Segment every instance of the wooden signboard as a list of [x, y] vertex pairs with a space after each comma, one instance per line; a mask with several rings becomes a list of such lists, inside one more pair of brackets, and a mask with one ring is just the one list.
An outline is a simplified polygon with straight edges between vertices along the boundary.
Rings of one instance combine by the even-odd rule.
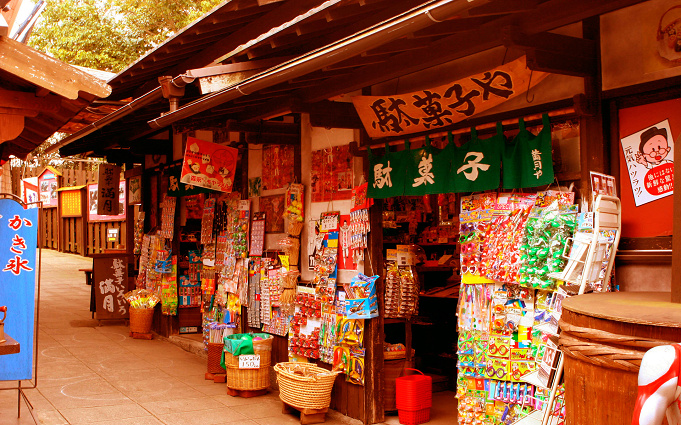
[[97, 203], [97, 215], [112, 216], [119, 215], [119, 179], [121, 171], [120, 167], [110, 164], [99, 164]]
[[97, 319], [120, 319], [128, 317], [128, 303], [123, 296], [127, 291], [128, 269], [128, 261], [126, 256], [110, 256], [106, 257], [93, 259], [93, 274]]

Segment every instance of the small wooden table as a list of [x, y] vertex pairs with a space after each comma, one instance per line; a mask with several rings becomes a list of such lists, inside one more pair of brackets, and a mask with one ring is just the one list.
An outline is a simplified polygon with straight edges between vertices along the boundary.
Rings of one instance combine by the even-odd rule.
[[0, 343], [0, 355], [15, 354], [20, 352], [20, 344], [15, 340], [9, 336], [5, 334], [4, 338], [5, 338], [6, 342]]

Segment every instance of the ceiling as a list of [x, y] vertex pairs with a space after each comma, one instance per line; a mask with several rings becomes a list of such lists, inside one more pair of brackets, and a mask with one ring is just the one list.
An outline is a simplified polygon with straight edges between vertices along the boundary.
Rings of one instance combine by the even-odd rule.
[[[296, 76], [223, 103], [174, 123], [178, 127], [195, 128], [198, 122], [205, 127], [224, 127], [226, 123], [257, 123], [261, 120], [288, 113], [309, 112], [319, 126], [339, 126], [360, 128], [361, 124], [351, 105], [325, 101], [331, 98], [500, 46], [523, 49], [538, 70], [577, 76], [597, 75], [597, 49], [593, 41], [548, 34], [552, 30], [640, 2], [634, 0], [488, 0], [471, 2], [472, 8], [459, 16], [440, 22], [431, 21], [412, 32], [392, 38], [388, 32], [382, 41], [339, 61], [330, 54], [325, 63]], [[315, 51], [428, 2], [420, 0], [333, 0], [323, 3], [319, 0], [292, 0], [274, 1], [237, 0], [224, 3], [111, 79], [112, 94], [107, 100], [116, 101], [138, 97], [158, 87], [158, 77], [164, 75], [175, 77], [201, 67], [231, 64], [269, 67]], [[79, 153], [105, 155], [121, 149], [128, 155], [143, 154], [154, 132], [147, 123], [169, 111], [168, 99], [160, 99], [62, 147], [59, 152], [64, 156]], [[196, 84], [188, 84], [180, 102], [181, 107], [202, 97]], [[259, 126], [260, 135], [267, 132], [267, 126]]]

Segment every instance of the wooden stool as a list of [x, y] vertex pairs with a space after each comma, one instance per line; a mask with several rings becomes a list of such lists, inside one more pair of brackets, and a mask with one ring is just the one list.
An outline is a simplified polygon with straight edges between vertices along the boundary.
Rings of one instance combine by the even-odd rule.
[[255, 390], [238, 390], [227, 387], [227, 394], [231, 396], [236, 397], [248, 398], [260, 396], [266, 394], [268, 390], [267, 389]]
[[300, 423], [303, 425], [321, 423], [325, 423], [325, 416], [328, 408], [319, 409], [299, 408], [283, 403], [282, 413], [292, 413], [295, 411], [300, 411]]
[[130, 332], [129, 336], [133, 338], [134, 339], [142, 339], [149, 340], [153, 339], [153, 333], [146, 333]]
[[208, 380], [213, 380], [215, 384], [216, 383], [226, 383], [226, 374], [224, 373], [214, 373], [206, 372], [205, 375], [205, 379]]

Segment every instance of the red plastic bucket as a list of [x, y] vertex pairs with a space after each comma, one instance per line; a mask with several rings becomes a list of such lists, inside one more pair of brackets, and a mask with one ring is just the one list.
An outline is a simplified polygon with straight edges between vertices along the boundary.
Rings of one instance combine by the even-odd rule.
[[404, 371], [411, 370], [419, 373], [396, 378], [396, 406], [398, 410], [413, 411], [419, 411], [427, 408], [428, 410], [432, 405], [432, 378], [415, 369], [405, 368]]
[[407, 425], [418, 425], [430, 421], [430, 407], [423, 409], [414, 411], [404, 410], [399, 410], [398, 415], [400, 424]]

